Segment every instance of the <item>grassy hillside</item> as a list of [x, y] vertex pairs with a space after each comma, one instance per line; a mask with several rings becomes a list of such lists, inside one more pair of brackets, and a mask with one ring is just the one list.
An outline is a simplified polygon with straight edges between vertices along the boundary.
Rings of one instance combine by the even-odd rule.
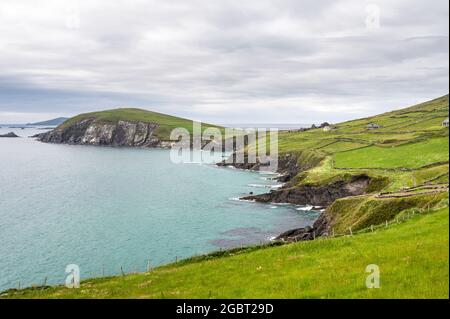
[[[336, 168], [419, 168], [432, 163], [440, 162], [444, 162], [448, 160], [449, 145], [447, 136], [440, 138], [434, 138], [423, 141], [389, 148], [383, 147], [373, 146], [351, 150], [344, 152], [336, 153], [334, 158]], [[425, 156], [416, 156], [420, 154]]]
[[[447, 207], [434, 212], [411, 215], [406, 222], [394, 223], [364, 234], [312, 241], [262, 249], [246, 249], [225, 254], [221, 257], [204, 257], [165, 266], [154, 270], [148, 273], [101, 279], [92, 279], [82, 282], [80, 289], [71, 290], [63, 287], [54, 287], [46, 289], [29, 289], [11, 292], [1, 296], [13, 298], [449, 298], [449, 212]], [[365, 282], [367, 274], [365, 270], [368, 264], [379, 265], [381, 289], [366, 289]]]
[[[449, 99], [447, 95], [440, 98], [415, 106], [367, 118], [337, 124], [333, 130], [327, 132], [322, 129], [316, 129], [305, 132], [284, 132], [279, 135], [280, 154], [298, 154], [300, 167], [308, 167], [308, 160], [314, 158], [314, 164], [310, 169], [299, 174], [293, 181], [298, 185], [320, 185], [325, 184], [332, 180], [342, 179], [346, 176], [364, 173], [373, 177], [384, 178], [388, 181], [381, 190], [390, 191], [427, 184], [440, 183], [448, 183], [448, 173], [449, 129], [442, 126], [442, 121], [448, 117], [449, 107]], [[381, 128], [371, 130], [366, 127], [370, 123], [377, 123]]]
[[[150, 111], [133, 108], [121, 108], [117, 109], [81, 114], [69, 119], [62, 124], [59, 128], [64, 128], [72, 125], [82, 120], [90, 118], [95, 118], [97, 122], [116, 123], [119, 121], [139, 121], [141, 122], [156, 123], [160, 125], [155, 134], [163, 140], [169, 140], [171, 131], [176, 128], [184, 128], [191, 132], [193, 128], [193, 124], [192, 120], [177, 117]], [[202, 123], [202, 128], [205, 129], [209, 127], [215, 127], [221, 129], [221, 127], [209, 124]]]

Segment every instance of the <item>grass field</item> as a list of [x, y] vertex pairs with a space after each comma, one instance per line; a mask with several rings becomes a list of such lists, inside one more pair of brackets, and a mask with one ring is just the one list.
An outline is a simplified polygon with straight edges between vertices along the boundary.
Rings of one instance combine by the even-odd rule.
[[448, 161], [449, 146], [447, 136], [440, 138], [435, 138], [421, 142], [391, 147], [390, 148], [375, 146], [367, 147], [345, 152], [340, 152], [335, 155], [335, 164], [336, 168], [419, 168], [423, 166], [438, 162], [443, 162]]
[[[241, 253], [235, 252], [232, 256], [199, 260], [186, 261], [158, 268], [148, 273], [101, 279], [92, 279], [82, 282], [80, 289], [68, 289], [64, 287], [54, 287], [43, 290], [29, 289], [10, 293], [1, 297], [22, 298], [449, 298], [449, 242], [449, 212], [446, 208], [430, 213], [416, 215], [405, 222], [376, 230], [375, 232], [331, 239], [325, 239], [254, 250], [245, 248]], [[368, 275], [365, 271], [368, 264], [375, 264], [379, 266], [381, 287], [377, 289], [367, 289], [365, 282]]]
[[[448, 183], [448, 175], [449, 129], [442, 126], [442, 121], [448, 117], [449, 107], [448, 95], [405, 109], [390, 112], [372, 117], [350, 121], [334, 125], [335, 129], [326, 132], [321, 129], [316, 129], [303, 132], [281, 132], [279, 136], [279, 148], [280, 154], [297, 154], [299, 167], [303, 168], [299, 174], [290, 184], [294, 187], [305, 185], [324, 185], [332, 181], [344, 179], [350, 175], [363, 174], [378, 178], [385, 178], [389, 181], [384, 185], [384, 189], [377, 189], [377, 191], [393, 191], [408, 187], [431, 183]], [[379, 129], [369, 130], [366, 125], [373, 122], [381, 125]]]

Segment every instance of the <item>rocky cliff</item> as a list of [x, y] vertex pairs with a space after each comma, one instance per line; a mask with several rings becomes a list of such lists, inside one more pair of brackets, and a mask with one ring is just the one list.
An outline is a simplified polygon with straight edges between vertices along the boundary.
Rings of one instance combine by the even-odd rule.
[[[265, 203], [288, 203], [298, 205], [309, 205], [325, 207], [329, 206], [338, 199], [353, 196], [362, 195], [368, 193], [370, 188], [372, 179], [368, 176], [364, 174], [352, 176], [345, 180], [339, 180], [323, 185], [298, 185], [298, 175], [318, 165], [324, 159], [306, 151], [305, 151], [294, 154], [284, 154], [279, 157], [279, 181], [287, 183], [281, 189], [272, 191], [268, 193], [243, 197], [242, 200], [247, 200]], [[312, 227], [300, 228], [290, 230], [277, 237], [276, 240], [285, 241], [293, 241], [312, 240], [320, 236], [327, 236], [330, 230], [331, 220], [325, 210], [319, 217]], [[261, 166], [259, 163], [253, 164], [246, 162], [242, 163], [225, 164], [225, 162], [217, 164], [223, 166], [231, 165], [240, 169], [258, 170]]]
[[87, 118], [79, 121], [73, 124], [60, 126], [54, 130], [36, 136], [41, 142], [64, 144], [95, 145], [121, 146], [132, 147], [170, 147], [170, 143], [161, 140], [154, 134], [159, 125], [155, 123], [120, 121], [116, 123], [100, 122], [93, 118]]
[[370, 178], [366, 175], [357, 175], [352, 177], [351, 177], [349, 181], [337, 181], [327, 185], [319, 186], [302, 185], [302, 186], [286, 188], [259, 195], [244, 197], [243, 200], [253, 200], [258, 202], [275, 203], [289, 203], [297, 205], [308, 205], [321, 206], [325, 207], [330, 205], [337, 199], [345, 197], [365, 194], [370, 182]]

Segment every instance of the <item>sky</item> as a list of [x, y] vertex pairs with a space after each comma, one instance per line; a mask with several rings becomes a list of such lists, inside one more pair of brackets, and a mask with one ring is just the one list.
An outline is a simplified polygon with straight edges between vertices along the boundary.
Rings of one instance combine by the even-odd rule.
[[338, 122], [372, 115], [426, 101], [448, 93], [449, 79], [449, 2], [442, 0], [383, 0], [375, 1], [353, 0], [247, 0], [243, 1], [221, 0], [88, 0], [0, 0], [0, 123], [23, 123], [118, 107], [137, 107], [212, 123], [303, 123]]

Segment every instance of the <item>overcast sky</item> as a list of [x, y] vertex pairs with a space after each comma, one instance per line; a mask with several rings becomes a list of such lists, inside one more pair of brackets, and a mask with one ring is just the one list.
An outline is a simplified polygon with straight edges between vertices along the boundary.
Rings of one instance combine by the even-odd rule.
[[447, 0], [385, 0], [375, 1], [353, 0], [247, 0], [243, 1], [205, 0], [79, 0], [0, 0], [0, 123], [17, 123], [73, 115], [83, 112], [120, 107], [137, 107], [217, 123], [312, 123], [324, 121], [336, 122], [379, 113], [434, 98], [448, 93], [449, 77], [449, 5]]

